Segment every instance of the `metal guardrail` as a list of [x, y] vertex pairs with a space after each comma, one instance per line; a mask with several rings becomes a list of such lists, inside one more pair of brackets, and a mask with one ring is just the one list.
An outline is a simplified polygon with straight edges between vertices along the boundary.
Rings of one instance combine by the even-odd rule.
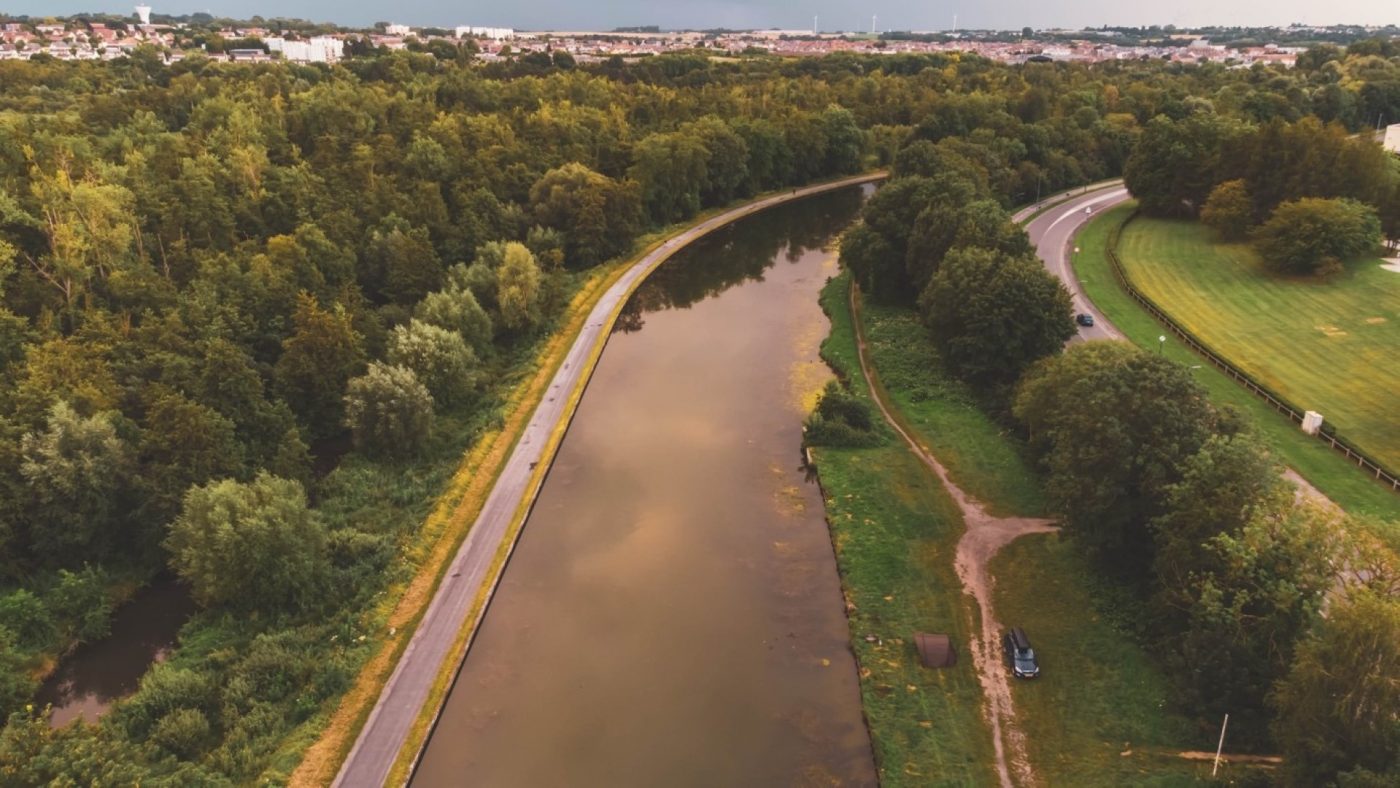
[[[1124, 291], [1191, 349], [1253, 393], [1263, 399], [1294, 422], [1302, 424], [1304, 411], [1256, 380], [1215, 351], [1178, 322], [1132, 283], [1117, 254], [1118, 244], [1122, 230], [1139, 214], [1135, 210], [1125, 221], [1111, 229], [1107, 247], [1110, 263], [1116, 279]], [[1325, 422], [1316, 437], [1375, 477], [1380, 482], [1388, 485], [1392, 491], [1400, 492], [1400, 476], [1344, 438], [1330, 425]]]

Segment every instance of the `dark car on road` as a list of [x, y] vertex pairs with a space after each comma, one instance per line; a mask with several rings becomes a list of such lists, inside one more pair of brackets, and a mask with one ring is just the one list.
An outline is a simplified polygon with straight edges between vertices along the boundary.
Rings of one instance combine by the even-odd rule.
[[1003, 633], [1002, 642], [1005, 662], [1007, 667], [1016, 678], [1028, 679], [1037, 677], [1039, 673], [1039, 667], [1035, 653], [1023, 629], [1019, 627], [1014, 627]]
[[1095, 324], [1093, 316], [1087, 313], [1080, 313], [1076, 315], [1075, 320], [1078, 325], [1087, 327], [1091, 327]]

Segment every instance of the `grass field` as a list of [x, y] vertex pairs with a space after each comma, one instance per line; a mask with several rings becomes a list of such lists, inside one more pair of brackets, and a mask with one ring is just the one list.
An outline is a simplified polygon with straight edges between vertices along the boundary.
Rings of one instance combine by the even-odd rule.
[[[1167, 357], [1192, 367], [1197, 380], [1207, 389], [1214, 403], [1232, 405], [1249, 415], [1263, 438], [1283, 463], [1293, 468], [1349, 513], [1367, 515], [1393, 521], [1400, 520], [1400, 497], [1367, 477], [1322, 442], [1304, 435], [1291, 421], [1274, 412], [1270, 406], [1209, 365], [1205, 365], [1200, 357], [1170, 336], [1162, 349]], [[1103, 213], [1086, 227], [1076, 239], [1081, 251], [1072, 262], [1084, 294], [1135, 344], [1155, 351], [1163, 328], [1121, 289], [1114, 279], [1105, 253], [1110, 230], [1124, 221], [1132, 210], [1130, 203]], [[1376, 530], [1393, 545], [1400, 545], [1400, 526], [1375, 525]]]
[[1326, 280], [1277, 276], [1266, 271], [1247, 244], [1216, 244], [1209, 230], [1197, 222], [1139, 218], [1125, 225], [1119, 246], [1120, 259], [1137, 286], [1177, 320], [1220, 353], [1301, 408], [1317, 410], [1345, 436], [1393, 470], [1400, 467], [1400, 273], [1383, 270], [1376, 259], [1349, 264], [1344, 272]]
[[[942, 488], [902, 445], [891, 439], [878, 448], [854, 450], [818, 449], [817, 458], [845, 593], [851, 604], [851, 638], [861, 666], [863, 700], [885, 785], [994, 785], [990, 739], [981, 710], [982, 698], [966, 654], [957, 667], [936, 672], [919, 667], [909, 636], [914, 631], [948, 632], [965, 645], [972, 626], [969, 604], [951, 564], [963, 527], [960, 515]], [[1024, 702], [1034, 768], [1046, 785], [1194, 784], [1200, 767], [1175, 757], [1143, 750], [1128, 761], [1121, 753], [1124, 735], [1170, 752], [1196, 744], [1189, 724], [1160, 706], [1162, 680], [1133, 639], [1092, 614], [1096, 598], [1085, 583], [1090, 574], [1056, 538], [1022, 539], [992, 565], [1001, 603], [1035, 632], [1045, 632], [1059, 680], [1038, 686], [1062, 686], [1062, 697], [1041, 695], [1063, 706], [1052, 708], [1030, 696]], [[961, 385], [941, 375], [939, 359], [911, 311], [866, 305], [862, 310], [869, 349], [888, 395], [900, 407], [902, 419], [935, 451], [958, 483], [1000, 511], [1036, 515], [1044, 508], [1037, 475], [1025, 464], [1018, 442], [978, 409]], [[824, 289], [823, 302], [834, 325], [822, 353], [858, 394], [870, 396], [859, 373], [843, 274]], [[1104, 711], [1130, 707], [1126, 724], [1106, 720]], [[1069, 677], [1097, 674], [1095, 679], [1076, 686]], [[864, 641], [870, 633], [885, 640], [883, 646]], [[1039, 604], [1047, 593], [1056, 596], [1049, 604]]]
[[[1144, 785], [1163, 786], [1190, 785], [1209, 780], [1210, 764], [1184, 760], [1176, 755], [1183, 750], [1214, 750], [1214, 734], [1204, 726], [1173, 712], [1168, 683], [1119, 620], [1133, 605], [1112, 600], [1110, 591], [1089, 586], [1096, 573], [1070, 543], [1057, 535], [1033, 535], [1016, 540], [993, 559], [990, 569], [996, 578], [995, 607], [1002, 623], [1024, 626], [1037, 652], [1043, 673], [1035, 681], [1017, 681], [1012, 685], [1018, 723], [1025, 734], [1029, 755], [1043, 785]], [[1221, 780], [1237, 779], [1247, 767], [1224, 768]]]

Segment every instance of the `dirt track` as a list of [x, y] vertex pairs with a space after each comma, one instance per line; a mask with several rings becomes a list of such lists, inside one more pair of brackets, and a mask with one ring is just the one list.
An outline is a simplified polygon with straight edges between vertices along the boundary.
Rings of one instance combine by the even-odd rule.
[[896, 418], [870, 365], [859, 314], [858, 292], [853, 283], [850, 293], [850, 304], [862, 373], [885, 420], [903, 439], [913, 452], [939, 479], [963, 514], [966, 529], [957, 546], [955, 568], [966, 591], [976, 600], [981, 620], [975, 622], [973, 640], [969, 649], [987, 702], [986, 712], [992, 735], [1000, 783], [1007, 788], [1017, 783], [1024, 785], [1035, 783], [1025, 748], [1024, 737], [1016, 726], [1009, 677], [1000, 656], [998, 638], [1001, 628], [992, 605], [993, 582], [988, 570], [988, 564], [997, 551], [1022, 535], [1056, 531], [1050, 520], [1031, 518], [1000, 518], [990, 515], [981, 504], [952, 482], [945, 467]]

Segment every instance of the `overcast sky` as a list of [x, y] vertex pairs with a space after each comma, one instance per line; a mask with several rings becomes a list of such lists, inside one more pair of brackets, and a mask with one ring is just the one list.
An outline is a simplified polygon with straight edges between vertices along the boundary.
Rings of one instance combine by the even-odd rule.
[[[812, 28], [814, 13], [822, 30], [869, 30], [872, 14], [878, 14], [878, 30], [939, 30], [958, 27], [1007, 29], [1117, 25], [1264, 25], [1353, 23], [1358, 24], [1400, 23], [1400, 3], [1392, 0], [1181, 0], [1159, 4], [1101, 0], [974, 0], [696, 0], [527, 0], [512, 3], [499, 0], [394, 0], [388, 3], [365, 0], [181, 0], [167, 4], [159, 0], [148, 0], [157, 12], [184, 13], [203, 11], [227, 17], [292, 16], [355, 26], [386, 20], [415, 25], [453, 26], [460, 24], [513, 27], [522, 29], [591, 30], [637, 25], [657, 25], [667, 28]], [[60, 15], [83, 11], [130, 12], [131, 5], [103, 5], [92, 0], [11, 0], [3, 10], [13, 14]]]

